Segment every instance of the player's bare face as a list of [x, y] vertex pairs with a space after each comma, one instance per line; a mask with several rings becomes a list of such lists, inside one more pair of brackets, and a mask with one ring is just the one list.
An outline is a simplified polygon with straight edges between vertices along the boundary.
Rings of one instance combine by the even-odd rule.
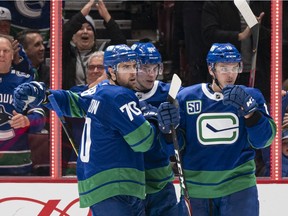
[[158, 75], [159, 69], [159, 65], [157, 64], [142, 64], [144, 65], [140, 65], [140, 66], [137, 73], [137, 79], [136, 90], [139, 91], [151, 90], [152, 89], [154, 85], [154, 81], [155, 81]]
[[87, 23], [83, 23], [81, 29], [76, 32], [73, 36], [72, 41], [73, 39], [73, 42], [80, 51], [86, 50], [90, 50], [93, 47], [95, 39], [94, 33], [92, 27]]
[[103, 63], [103, 57], [99, 56], [96, 56], [91, 59], [92, 60], [88, 63], [87, 68], [87, 83], [90, 84], [97, 81], [97, 82], [101, 82], [103, 80], [107, 78], [105, 71], [105, 69]]
[[240, 70], [239, 65], [239, 63], [217, 63], [215, 66], [215, 74], [222, 89], [227, 85], [233, 85], [235, 82], [237, 78], [238, 74]]
[[13, 58], [13, 51], [11, 42], [8, 39], [0, 37], [0, 73], [8, 73], [10, 70]]
[[32, 34], [27, 34], [27, 38], [26, 38], [28, 45], [26, 49], [25, 50], [28, 57], [31, 61], [33, 66], [37, 68], [38, 67], [39, 67], [41, 63], [43, 63], [44, 60], [45, 48], [43, 44], [43, 39], [41, 35], [37, 33], [30, 33]]
[[135, 61], [131, 61], [129, 62], [123, 62], [118, 64], [117, 69], [116, 78], [119, 85], [125, 87], [132, 89], [135, 89], [136, 85], [136, 68], [137, 66]]

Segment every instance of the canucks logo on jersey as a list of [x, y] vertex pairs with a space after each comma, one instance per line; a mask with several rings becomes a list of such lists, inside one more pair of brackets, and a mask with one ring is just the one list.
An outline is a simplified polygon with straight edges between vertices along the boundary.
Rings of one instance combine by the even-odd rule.
[[8, 123], [9, 120], [11, 120], [12, 116], [10, 113], [6, 112], [5, 107], [2, 105], [0, 105], [0, 126], [4, 125], [4, 124]]
[[197, 126], [197, 136], [200, 143], [204, 145], [225, 144], [232, 144], [236, 142], [238, 138], [239, 134], [239, 120], [237, 116], [233, 113], [228, 112], [230, 113], [204, 113], [198, 116], [197, 121], [196, 128]]
[[[12, 115], [6, 111], [4, 106], [2, 105], [0, 105], [0, 126], [2, 126], [9, 123], [9, 119], [10, 120], [12, 119]], [[6, 126], [6, 130], [4, 129], [0, 130], [0, 141], [5, 141], [11, 139], [15, 136], [14, 130], [10, 128], [10, 125], [8, 129]]]
[[203, 145], [227, 144], [232, 144], [236, 142], [238, 138], [239, 134], [239, 120], [236, 114], [230, 112], [218, 113], [205, 113], [200, 114], [202, 111], [202, 100], [192, 100], [186, 102], [187, 115], [192, 115], [201, 114], [197, 118], [197, 122], [196, 126], [197, 134], [198, 141]]

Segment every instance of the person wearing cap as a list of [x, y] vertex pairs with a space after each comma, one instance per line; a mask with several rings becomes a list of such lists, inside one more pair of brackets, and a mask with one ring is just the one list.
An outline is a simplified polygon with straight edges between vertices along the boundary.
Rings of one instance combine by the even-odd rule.
[[[63, 25], [63, 29], [62, 48], [63, 52], [62, 59], [62, 75], [63, 79], [62, 85], [63, 89], [69, 89], [76, 85], [88, 84], [86, 82], [86, 66], [87, 60], [92, 53], [98, 50], [103, 50], [108, 46], [102, 47], [97, 47], [96, 44], [97, 34], [94, 21], [90, 15], [89, 17], [89, 13], [95, 1], [96, 0], [90, 0], [85, 6], [68, 21]], [[104, 24], [111, 38], [111, 39], [108, 45], [122, 44], [126, 44], [126, 39], [124, 35], [121, 31], [118, 25], [115, 21], [111, 16], [102, 0], [99, 0], [97, 4], [95, 4], [101, 17], [104, 19]]]
[[10, 10], [4, 7], [0, 7], [0, 34], [9, 35], [10, 35], [11, 23], [12, 20]]
[[33, 67], [25, 52], [23, 47], [22, 46], [18, 41], [19, 40], [14, 40], [13, 36], [10, 35], [11, 25], [12, 19], [10, 10], [8, 8], [2, 7], [0, 5], [0, 33], [1, 35], [6, 37], [11, 41], [14, 53], [13, 58], [12, 64], [13, 68], [20, 71], [25, 71], [23, 72], [28, 73], [34, 77], [35, 77], [35, 70], [33, 70]]
[[[179, 143], [182, 148], [182, 164], [190, 199], [193, 215], [210, 216], [229, 216], [233, 215], [242, 216], [259, 216], [259, 205], [255, 171], [255, 149], [262, 149], [271, 145], [276, 133], [276, 124], [268, 112], [264, 97], [258, 89], [234, 84], [238, 76], [242, 71], [242, 60], [239, 52], [234, 45], [227, 43], [214, 43], [208, 52], [207, 59], [208, 71], [212, 78], [212, 83], [203, 83], [190, 86], [185, 88], [178, 93], [177, 97], [179, 108], [172, 104], [162, 103], [158, 109], [158, 119], [161, 132], [169, 135], [171, 123], [177, 127]], [[172, 119], [168, 116], [174, 116], [177, 111], [180, 112], [180, 122]], [[168, 142], [163, 135], [161, 141]]]

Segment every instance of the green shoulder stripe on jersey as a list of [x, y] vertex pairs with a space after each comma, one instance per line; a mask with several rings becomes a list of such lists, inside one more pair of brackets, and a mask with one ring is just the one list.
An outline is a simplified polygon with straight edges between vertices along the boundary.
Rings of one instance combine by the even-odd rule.
[[145, 172], [139, 170], [131, 168], [115, 168], [113, 169], [107, 170], [97, 174], [85, 180], [78, 181], [78, 188], [80, 196], [80, 207], [88, 207], [105, 199], [115, 196], [120, 195], [124, 195], [135, 196], [143, 200], [145, 196], [145, 182], [143, 181], [145, 177]]
[[79, 95], [73, 92], [69, 91], [67, 91], [69, 95], [69, 105], [72, 118], [73, 117], [79, 118], [80, 117], [85, 117], [86, 114], [84, 110], [78, 105]]
[[31, 158], [30, 160], [31, 155], [31, 151], [27, 150], [28, 151], [16, 152], [0, 152], [1, 155], [0, 160], [0, 166], [13, 166], [27, 164], [31, 163]]
[[142, 125], [132, 132], [124, 136], [125, 141], [126, 141], [135, 152], [145, 152], [149, 150], [152, 145], [153, 141], [154, 141], [155, 133], [153, 128], [148, 121], [145, 121]]
[[232, 170], [220, 171], [198, 171], [184, 170], [186, 178], [187, 187], [189, 192], [190, 197], [195, 198], [213, 198], [222, 197], [256, 185], [256, 178], [254, 172], [251, 172], [251, 170], [255, 170], [255, 165], [254, 160], [251, 160], [241, 165]]
[[174, 175], [171, 167], [170, 164], [169, 165], [164, 167], [146, 170], [145, 169], [146, 187], [146, 193], [149, 194], [155, 193], [158, 192], [164, 188], [168, 182], [170, 182], [174, 179]]

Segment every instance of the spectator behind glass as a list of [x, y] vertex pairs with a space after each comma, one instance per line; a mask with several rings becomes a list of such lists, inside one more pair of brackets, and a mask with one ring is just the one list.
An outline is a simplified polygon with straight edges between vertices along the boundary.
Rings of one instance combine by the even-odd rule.
[[288, 94], [286, 90], [282, 90], [282, 129], [288, 129]]
[[12, 0], [7, 1], [0, 1], [0, 6], [9, 9], [12, 15], [11, 27], [10, 34], [15, 38], [19, 32], [25, 29], [36, 29], [40, 31], [43, 37], [45, 42], [48, 43], [50, 36], [50, 0], [32, 1], [26, 1]]
[[[45, 48], [42, 35], [41, 36], [40, 31], [32, 29], [27, 29], [22, 31], [17, 34], [17, 39], [24, 49], [33, 67], [35, 74], [35, 80], [41, 82], [45, 83], [46, 87], [50, 87], [50, 67], [45, 64]], [[45, 130], [43, 130], [39, 133], [29, 134], [29, 139], [31, 144], [32, 154], [32, 159], [37, 158], [38, 154], [43, 156], [39, 159], [37, 164], [36, 161], [32, 171], [38, 175], [49, 175], [49, 166], [47, 162], [49, 162], [49, 155], [47, 153], [47, 149], [49, 149], [50, 114], [49, 110], [45, 107], [43, 107], [45, 114], [46, 119]], [[39, 143], [43, 143], [40, 148]], [[46, 153], [46, 157], [44, 156]]]
[[9, 37], [12, 42], [12, 45], [14, 54], [12, 63], [13, 69], [14, 67], [17, 71], [18, 70], [26, 72], [30, 72], [33, 77], [34, 75], [34, 71], [30, 69], [32, 67], [30, 62], [27, 57], [26, 53], [23, 50], [23, 48], [19, 42], [13, 38], [10, 34], [11, 29], [11, 25], [12, 19], [10, 10], [4, 7], [0, 7], [0, 34], [4, 35]]
[[[96, 47], [96, 36], [97, 36], [95, 27], [94, 20], [88, 15], [95, 1], [96, 0], [90, 0], [86, 5], [67, 22], [63, 26], [63, 40], [62, 44], [63, 54], [62, 59], [63, 75], [63, 81], [62, 85], [63, 89], [69, 89], [76, 85], [88, 84], [86, 82], [86, 71], [85, 66], [90, 55], [94, 52], [99, 49], [99, 47]], [[100, 48], [102, 50], [109, 45], [121, 44], [125, 44], [126, 40], [118, 25], [111, 16], [108, 11], [103, 1], [99, 0], [96, 6], [100, 15], [104, 20], [104, 26], [106, 27], [110, 37], [111, 38], [110, 43]], [[72, 43], [69, 42], [72, 40]]]
[[[283, 138], [283, 133], [288, 130], [288, 96], [287, 91], [283, 90], [281, 91], [282, 99], [282, 136]], [[265, 171], [264, 176], [270, 176], [270, 147], [263, 149], [262, 154], [263, 160], [265, 164]], [[287, 177], [288, 168], [287, 149], [287, 145], [282, 146], [282, 151], [283, 155], [282, 156], [282, 164], [283, 162], [282, 169], [282, 175]], [[283, 173], [284, 171], [284, 175]]]
[[282, 134], [282, 177], [288, 177], [288, 129], [283, 129]]
[[18, 33], [17, 38], [19, 42], [23, 47], [27, 55], [27, 56], [31, 62], [32, 66], [36, 69], [35, 74], [35, 80], [39, 81], [44, 82], [47, 87], [51, 86], [50, 85], [50, 67], [47, 65], [45, 65], [45, 48], [43, 42], [43, 38], [39, 31], [31, 29], [27, 29], [22, 31]]
[[6, 8], [2, 7], [0, 7], [0, 34], [9, 35], [10, 35], [11, 23], [12, 18], [11, 15], [10, 10]]
[[[76, 93], [80, 93], [88, 89], [93, 87], [105, 79], [107, 79], [107, 74], [105, 73], [104, 62], [104, 51], [96, 51], [88, 58], [87, 63], [87, 70], [86, 74], [87, 80], [87, 84], [83, 85], [75, 86], [70, 89], [71, 91]], [[64, 161], [63, 172], [64, 175], [76, 175], [76, 165], [77, 157], [70, 143], [66, 143], [69, 141], [65, 140], [63, 148], [63, 160], [68, 160], [68, 162]], [[84, 118], [79, 118], [65, 117], [66, 121], [70, 127], [72, 132], [72, 136], [76, 144], [77, 150], [79, 146], [80, 146], [83, 128], [85, 120]]]
[[13, 49], [11, 41], [8, 38], [0, 37], [0, 95], [2, 96], [0, 102], [0, 175], [30, 175], [32, 170], [31, 152], [29, 148], [28, 137], [28, 133], [41, 131], [44, 125], [44, 111], [39, 108], [30, 109], [29, 107], [24, 110], [23, 114], [15, 112], [13, 105], [13, 91], [20, 84], [32, 81], [33, 79], [26, 71], [24, 72], [17, 71], [11, 68], [13, 57]]
[[[234, 44], [243, 57], [243, 72], [239, 76], [235, 84], [240, 84], [248, 86], [251, 66], [252, 54], [252, 42], [251, 31], [250, 29], [236, 7], [233, 1], [208, 1], [203, 4], [202, 19], [202, 31], [203, 39], [207, 49], [211, 47], [212, 43], [226, 43], [228, 42]], [[270, 1], [249, 1], [251, 9], [257, 18], [260, 23], [261, 21], [257, 61], [257, 70], [256, 74], [255, 87], [260, 89], [268, 103], [270, 102], [270, 46], [271, 42], [270, 39], [271, 35], [270, 24]]]

